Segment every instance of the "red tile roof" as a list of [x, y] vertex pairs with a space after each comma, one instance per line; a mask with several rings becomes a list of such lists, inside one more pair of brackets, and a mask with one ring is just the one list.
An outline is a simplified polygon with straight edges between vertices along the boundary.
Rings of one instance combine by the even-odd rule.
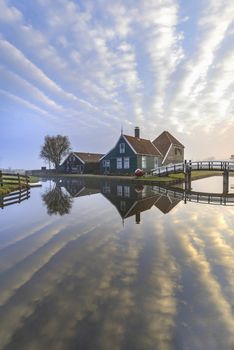
[[138, 138], [131, 136], [127, 135], [123, 135], [124, 137], [131, 146], [135, 151], [136, 153], [144, 155], [162, 156], [162, 155], [159, 151], [156, 146], [155, 147], [151, 141], [146, 139]]
[[184, 147], [178, 140], [167, 131], [163, 131], [152, 143], [153, 143], [155, 147], [157, 147], [160, 152], [165, 156], [171, 144], [176, 145], [180, 147]]
[[97, 162], [97, 163], [99, 162], [101, 157], [103, 157], [103, 154], [90, 153], [80, 152], [73, 152], [74, 154], [80, 158], [83, 162], [88, 163], [93, 163]]

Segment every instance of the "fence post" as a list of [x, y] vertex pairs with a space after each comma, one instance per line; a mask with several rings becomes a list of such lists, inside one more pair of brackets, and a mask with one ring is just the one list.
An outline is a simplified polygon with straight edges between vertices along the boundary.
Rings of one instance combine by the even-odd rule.
[[21, 174], [17, 173], [18, 179], [18, 184], [21, 189], [21, 182], [20, 175]]
[[3, 180], [2, 171], [0, 171], [0, 186], [3, 186]]

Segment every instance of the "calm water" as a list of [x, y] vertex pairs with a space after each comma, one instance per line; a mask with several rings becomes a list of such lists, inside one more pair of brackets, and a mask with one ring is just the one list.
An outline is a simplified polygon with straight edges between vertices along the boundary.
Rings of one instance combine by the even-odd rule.
[[[5, 208], [0, 213], [0, 349], [9, 350], [150, 350], [230, 350], [234, 348], [234, 207], [184, 202], [169, 196], [161, 196], [153, 188], [110, 182], [97, 183], [80, 181], [44, 182], [42, 188], [31, 189], [31, 199]], [[222, 178], [200, 180], [193, 184], [194, 190], [215, 189], [221, 193]]]

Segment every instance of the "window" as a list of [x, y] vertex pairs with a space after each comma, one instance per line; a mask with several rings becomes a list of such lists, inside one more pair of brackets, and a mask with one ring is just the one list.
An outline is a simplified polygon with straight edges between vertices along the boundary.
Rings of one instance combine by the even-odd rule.
[[154, 168], [157, 168], [158, 166], [158, 158], [156, 157], [154, 157]]
[[119, 185], [117, 185], [117, 196], [122, 196], [123, 192], [123, 186]]
[[120, 145], [120, 153], [125, 153], [125, 143], [120, 143], [119, 147]]
[[120, 209], [121, 211], [125, 211], [126, 209], [126, 202], [124, 201], [120, 201]]
[[103, 160], [103, 167], [110, 167], [110, 160]]
[[178, 155], [182, 155], [182, 150], [178, 148], [175, 148], [175, 155], [180, 154]]
[[107, 193], [105, 194], [111, 193], [111, 190], [110, 185], [105, 183], [103, 187], [103, 193]]
[[124, 169], [129, 169], [130, 165], [129, 161], [129, 157], [124, 157]]
[[124, 186], [124, 197], [128, 197], [129, 199], [130, 195], [130, 187], [128, 186]]
[[117, 169], [122, 169], [122, 158], [117, 158], [117, 167], [116, 165]]
[[142, 169], [145, 169], [146, 167], [146, 156], [142, 156]]

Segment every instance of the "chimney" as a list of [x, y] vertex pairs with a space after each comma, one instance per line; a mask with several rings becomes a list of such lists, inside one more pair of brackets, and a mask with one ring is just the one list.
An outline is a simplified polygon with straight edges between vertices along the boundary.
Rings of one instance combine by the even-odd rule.
[[140, 128], [139, 127], [135, 127], [135, 136], [136, 138], [140, 138]]
[[136, 224], [140, 224], [141, 219], [140, 216], [140, 212], [137, 212], [135, 216], [135, 222]]

